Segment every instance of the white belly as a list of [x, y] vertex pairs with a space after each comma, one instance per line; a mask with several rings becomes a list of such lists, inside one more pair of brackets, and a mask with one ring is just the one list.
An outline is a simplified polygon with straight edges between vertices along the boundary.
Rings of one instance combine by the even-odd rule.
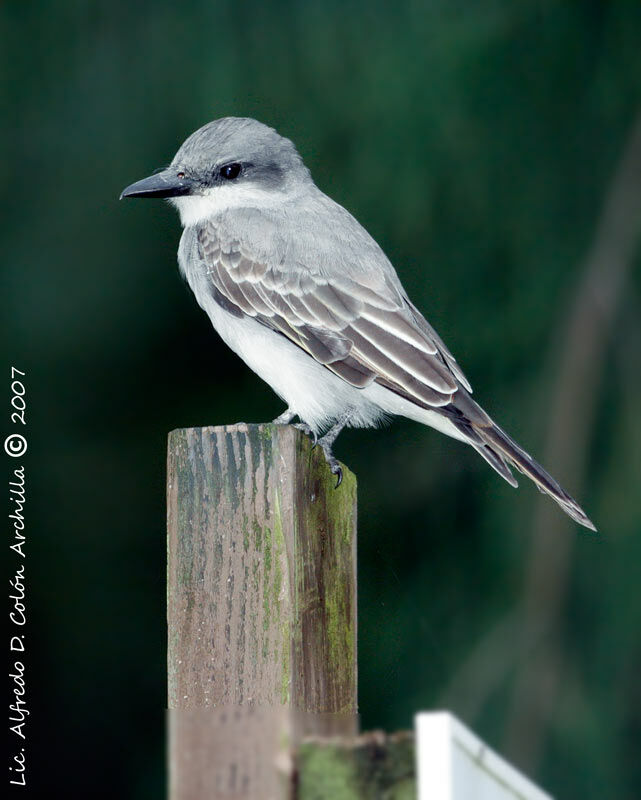
[[316, 431], [324, 429], [347, 411], [351, 413], [350, 424], [356, 427], [374, 426], [383, 412], [365, 396], [364, 392], [346, 383], [281, 334], [274, 332], [250, 318], [238, 319], [222, 309], [212, 298], [205, 298], [204, 307], [214, 327], [228, 346], [287, 403], [288, 407]]
[[198, 262], [181, 243], [179, 258], [181, 268], [200, 305], [207, 313], [215, 329], [227, 345], [286, 402], [291, 411], [316, 431], [321, 431], [348, 411], [351, 413], [350, 425], [358, 427], [367, 427], [375, 424], [384, 413], [359, 390], [343, 381], [282, 335], [271, 330], [250, 317], [238, 318], [223, 309], [213, 298], [206, 273]]

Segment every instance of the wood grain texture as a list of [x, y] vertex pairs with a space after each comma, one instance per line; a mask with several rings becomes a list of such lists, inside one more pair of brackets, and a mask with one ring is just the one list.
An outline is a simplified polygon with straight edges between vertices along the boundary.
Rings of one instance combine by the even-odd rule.
[[[186, 793], [196, 763], [208, 763], [203, 726], [214, 722], [219, 741], [221, 719], [256, 726], [256, 742], [280, 742], [280, 756], [272, 751], [266, 757], [269, 764], [279, 762], [281, 774], [288, 769], [287, 744], [300, 725], [276, 710], [285, 708], [306, 712], [304, 728], [309, 732], [314, 716], [340, 715], [354, 726], [356, 706], [356, 479], [345, 467], [343, 483], [338, 489], [319, 448], [313, 449], [308, 438], [289, 425], [242, 425], [176, 430], [169, 435], [168, 456], [168, 703], [170, 711], [170, 771], [171, 797], [286, 797], [279, 778], [269, 790], [263, 774], [261, 791], [251, 795], [249, 774], [257, 774], [255, 767], [235, 763], [233, 775], [245, 774], [244, 794], [202, 794], [202, 784]], [[230, 775], [221, 779], [219, 769], [214, 780], [231, 787]], [[195, 756], [195, 742], [204, 751]]]

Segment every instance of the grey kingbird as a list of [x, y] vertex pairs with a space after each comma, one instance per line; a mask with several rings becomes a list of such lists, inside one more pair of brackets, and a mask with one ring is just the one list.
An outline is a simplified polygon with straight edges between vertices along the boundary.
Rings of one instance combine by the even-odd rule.
[[470, 384], [444, 342], [409, 299], [393, 267], [377, 243], [350, 213], [319, 190], [292, 142], [265, 125], [249, 118], [223, 118], [207, 124], [188, 137], [167, 168], [127, 187], [120, 197], [167, 198], [177, 208], [184, 229], [178, 251], [179, 268], [222, 339], [287, 403], [287, 408], [274, 422], [287, 425], [297, 416], [299, 426], [317, 440], [339, 485], [341, 469], [331, 450], [342, 427], [372, 427], [389, 415], [400, 415], [433, 427], [472, 446], [513, 487], [518, 485], [510, 469], [511, 465], [529, 477], [541, 491], [551, 496], [569, 516], [587, 528], [596, 529], [580, 507], [559, 484], [503, 431], [472, 398]]

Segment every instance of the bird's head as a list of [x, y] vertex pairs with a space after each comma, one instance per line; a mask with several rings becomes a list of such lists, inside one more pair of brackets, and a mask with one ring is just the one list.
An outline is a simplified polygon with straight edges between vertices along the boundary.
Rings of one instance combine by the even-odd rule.
[[292, 142], [264, 124], [249, 118], [228, 117], [209, 122], [186, 139], [168, 167], [127, 187], [119, 197], [168, 198], [179, 211], [183, 225], [188, 226], [233, 207], [270, 205], [281, 202], [286, 195], [311, 181], [309, 173]]

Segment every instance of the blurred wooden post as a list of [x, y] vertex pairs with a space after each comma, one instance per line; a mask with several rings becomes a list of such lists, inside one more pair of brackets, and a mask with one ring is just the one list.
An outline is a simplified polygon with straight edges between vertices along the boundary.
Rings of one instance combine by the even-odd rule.
[[291, 746], [304, 734], [355, 733], [356, 725], [356, 479], [346, 468], [339, 490], [319, 448], [312, 449], [310, 440], [291, 426], [237, 424], [233, 426], [174, 430], [168, 441], [168, 672], [170, 800], [244, 799], [277, 800], [293, 796]]

